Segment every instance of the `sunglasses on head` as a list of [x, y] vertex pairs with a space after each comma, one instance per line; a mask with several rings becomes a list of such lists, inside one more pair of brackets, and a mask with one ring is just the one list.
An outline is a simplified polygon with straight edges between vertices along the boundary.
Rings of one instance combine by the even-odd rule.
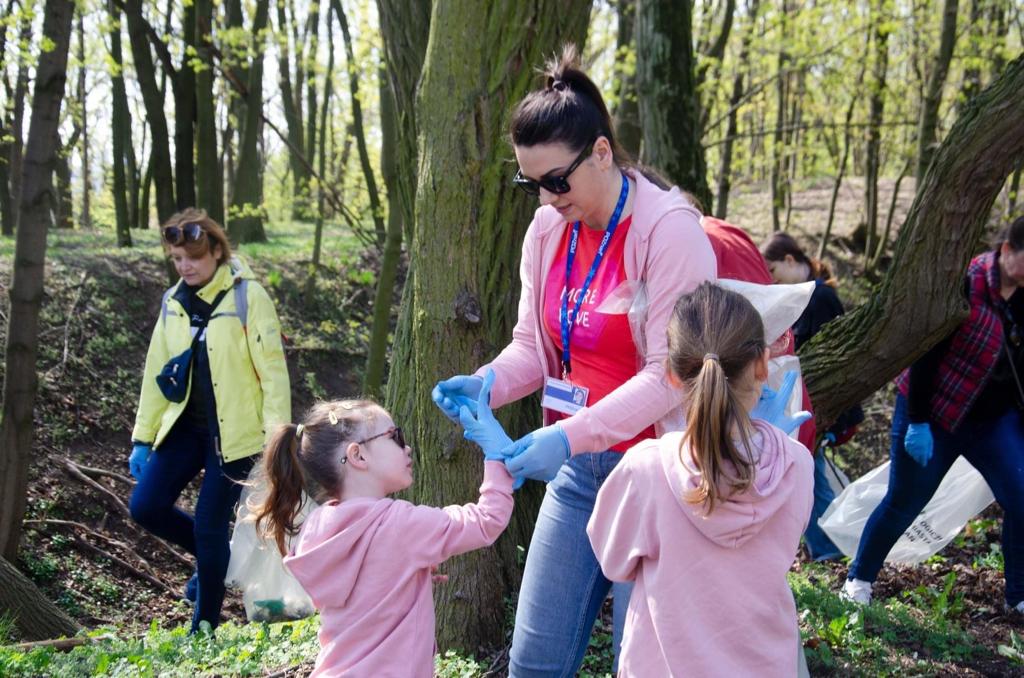
[[181, 226], [169, 226], [163, 229], [163, 238], [168, 244], [177, 246], [185, 242], [196, 242], [205, 236], [205, 231], [199, 223], [187, 223]]
[[568, 182], [569, 177], [590, 154], [593, 148], [592, 143], [582, 151], [562, 175], [545, 176], [538, 180], [534, 180], [523, 176], [521, 170], [518, 170], [513, 180], [518, 187], [531, 196], [539, 196], [541, 187], [550, 193], [563, 194], [570, 192], [571, 188]]
[[357, 441], [357, 444], [364, 444], [379, 438], [386, 437], [394, 441], [400, 448], [404, 449], [406, 447], [406, 443], [401, 427], [393, 427], [393, 428], [360, 441]]

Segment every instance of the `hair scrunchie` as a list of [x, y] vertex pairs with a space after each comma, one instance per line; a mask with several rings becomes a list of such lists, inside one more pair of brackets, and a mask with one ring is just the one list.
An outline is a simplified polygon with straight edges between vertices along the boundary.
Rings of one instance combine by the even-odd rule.
[[706, 353], [703, 358], [703, 362], [710, 360], [714, 361], [719, 362], [719, 356], [715, 353]]

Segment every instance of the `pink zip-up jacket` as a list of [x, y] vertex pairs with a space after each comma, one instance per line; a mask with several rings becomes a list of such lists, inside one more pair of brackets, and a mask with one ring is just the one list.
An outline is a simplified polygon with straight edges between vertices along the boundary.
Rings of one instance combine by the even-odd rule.
[[[666, 329], [674, 304], [682, 294], [692, 291], [703, 281], [716, 279], [716, 257], [700, 224], [701, 215], [676, 187], [664, 192], [638, 172], [627, 171], [637, 184], [631, 225], [625, 237], [624, 264], [627, 280], [643, 282], [648, 305], [641, 335], [633, 337], [644, 363], [636, 375], [598, 402], [561, 421], [573, 454], [604, 451], [614, 444], [632, 438], [654, 423], [657, 435], [681, 428], [682, 391], [670, 385], [665, 378], [664, 362], [667, 355]], [[531, 394], [542, 387], [545, 377], [561, 377], [560, 351], [542, 327], [545, 280], [559, 250], [567, 223], [552, 206], [542, 206], [536, 211], [523, 243], [520, 273], [522, 289], [511, 343], [490, 363], [475, 373], [482, 378], [491, 367], [496, 375], [490, 402], [496, 408]], [[545, 424], [552, 421], [545, 412]]]
[[684, 497], [698, 486], [701, 477], [684, 447], [680, 457], [681, 431], [633, 446], [602, 485], [586, 531], [605, 576], [614, 581], [635, 581], [626, 619], [619, 666], [619, 676], [776, 676], [789, 678], [797, 674], [798, 628], [795, 603], [786, 579], [813, 504], [813, 460], [806, 448], [766, 422], [755, 420], [752, 447], [759, 452], [753, 486], [721, 502], [705, 517], [703, 505], [686, 503]]
[[322, 613], [318, 636], [321, 647], [312, 676], [359, 678], [430, 678], [434, 673], [435, 627], [431, 568], [452, 556], [492, 544], [506, 527], [513, 508], [512, 479], [502, 462], [486, 462], [478, 503], [437, 508], [391, 499], [359, 499], [325, 504], [309, 513], [285, 563]]

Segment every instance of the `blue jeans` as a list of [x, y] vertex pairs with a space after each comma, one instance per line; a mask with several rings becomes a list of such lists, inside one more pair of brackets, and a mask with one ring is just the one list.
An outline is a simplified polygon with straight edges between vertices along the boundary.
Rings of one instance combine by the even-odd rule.
[[[229, 527], [242, 487], [238, 481], [244, 481], [256, 458], [250, 457], [222, 464], [207, 430], [195, 428], [180, 418], [159, 448], [151, 455], [133, 492], [129, 506], [132, 518], [148, 531], [181, 547], [197, 558], [198, 592], [192, 622], [192, 633], [197, 630], [200, 622], [206, 620], [213, 628], [218, 625], [225, 592], [224, 580], [229, 560]], [[175, 507], [175, 502], [189, 482], [205, 469], [193, 516]]]
[[919, 466], [904, 450], [904, 438], [909, 425], [906, 400], [903, 396], [897, 396], [892, 428], [890, 477], [887, 494], [868, 520], [848, 577], [871, 582], [875, 580], [887, 554], [903, 532], [913, 521], [931, 498], [951, 466], [961, 454], [981, 473], [1004, 512], [1002, 536], [1006, 586], [1006, 601], [1013, 606], [1024, 599], [1024, 536], [1021, 532], [1024, 527], [1024, 425], [1019, 414], [1013, 410], [996, 419], [984, 422], [965, 421], [954, 434], [931, 424], [934, 443], [934, 454], [925, 467]]
[[613, 639], [616, 665], [632, 583], [612, 583], [602, 573], [586, 532], [586, 526], [593, 511], [598, 490], [622, 457], [617, 451], [574, 455], [548, 485], [531, 541], [518, 600], [509, 667], [509, 678], [524, 678], [528, 676], [574, 676], [583, 660], [594, 623], [609, 590], [613, 590]]
[[805, 545], [812, 560], [820, 561], [838, 558], [844, 555], [819, 526], [817, 521], [822, 516], [834, 499], [835, 495], [828, 481], [826, 473], [827, 463], [824, 450], [820, 449], [815, 457], [814, 486], [813, 484], [814, 499], [809, 523], [804, 534]]

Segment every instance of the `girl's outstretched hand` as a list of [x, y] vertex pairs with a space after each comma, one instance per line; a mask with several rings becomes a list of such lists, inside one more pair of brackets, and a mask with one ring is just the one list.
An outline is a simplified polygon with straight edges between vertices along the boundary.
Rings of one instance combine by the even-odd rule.
[[481, 378], [474, 375], [458, 375], [439, 382], [431, 392], [432, 399], [445, 415], [455, 423], [459, 423], [461, 406], [468, 407], [475, 417], [476, 404], [482, 384]]
[[775, 426], [788, 435], [794, 431], [802, 424], [812, 416], [810, 412], [800, 411], [791, 416], [786, 415], [785, 410], [794, 389], [798, 375], [796, 371], [788, 371], [785, 375], [781, 387], [777, 392], [766, 385], [764, 386], [758, 403], [750, 413], [750, 419], [759, 419]]
[[482, 381], [476, 403], [476, 411], [475, 415], [467, 405], [462, 405], [459, 410], [459, 420], [464, 430], [464, 437], [480, 446], [483, 452], [485, 460], [494, 461], [506, 461], [501, 451], [513, 443], [493, 414], [489, 404], [491, 388], [495, 378], [494, 370], [489, 370]]

